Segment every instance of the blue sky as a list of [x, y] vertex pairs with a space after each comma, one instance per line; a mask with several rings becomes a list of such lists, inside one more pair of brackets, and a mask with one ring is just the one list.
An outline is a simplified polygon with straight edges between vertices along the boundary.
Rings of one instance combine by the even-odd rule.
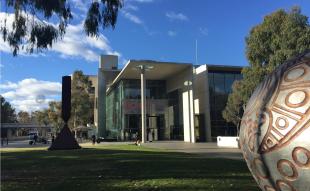
[[[44, 95], [47, 100], [59, 99], [61, 76], [70, 74], [77, 69], [82, 70], [87, 74], [96, 74], [99, 54], [119, 54], [120, 68], [128, 59], [148, 59], [162, 61], [186, 62], [195, 63], [195, 41], [198, 41], [198, 64], [213, 64], [246, 66], [247, 62], [245, 55], [245, 38], [252, 27], [262, 22], [264, 16], [280, 8], [288, 10], [295, 5], [302, 7], [302, 13], [310, 17], [310, 0], [191, 0], [125, 0], [125, 6], [120, 12], [115, 30], [106, 29], [98, 39], [87, 38], [82, 30], [82, 19], [87, 7], [86, 0], [70, 0], [73, 9], [74, 17], [69, 26], [65, 38], [54, 45], [52, 49], [38, 54], [26, 55], [22, 52], [18, 57], [13, 57], [7, 45], [1, 40], [1, 84], [0, 89], [2, 94], [19, 110], [35, 110], [46, 106], [46, 103], [36, 103], [35, 99], [37, 95]], [[1, 12], [1, 21], [4, 16]]]

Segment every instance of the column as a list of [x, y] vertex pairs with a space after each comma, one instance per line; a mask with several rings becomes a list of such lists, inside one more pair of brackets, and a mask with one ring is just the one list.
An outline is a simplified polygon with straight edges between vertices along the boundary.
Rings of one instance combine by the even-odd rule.
[[146, 141], [146, 122], [145, 99], [146, 99], [145, 96], [145, 80], [144, 75], [145, 71], [144, 67], [141, 67], [141, 124], [142, 134], [141, 132], [142, 143], [145, 143]]

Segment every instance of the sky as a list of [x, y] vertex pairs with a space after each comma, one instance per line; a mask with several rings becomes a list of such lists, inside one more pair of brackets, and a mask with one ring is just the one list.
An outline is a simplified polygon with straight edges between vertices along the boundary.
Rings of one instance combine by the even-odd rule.
[[[18, 110], [33, 111], [47, 107], [48, 102], [54, 100], [60, 100], [61, 88], [61, 76], [71, 74], [76, 70], [81, 70], [86, 74], [97, 74], [99, 54], [114, 54], [119, 56], [119, 68], [123, 67], [126, 62], [131, 59], [142, 60], [148, 60], [196, 63], [196, 40], [197, 42], [197, 64], [211, 64], [244, 66], [248, 65], [245, 54], [245, 39], [252, 27], [261, 23], [265, 16], [279, 9], [289, 10], [293, 6], [300, 6], [304, 15], [310, 17], [310, 0], [183, 0], [124, 0], [124, 6], [120, 11], [115, 29], [105, 29], [97, 39], [86, 36], [83, 30], [83, 22], [90, 0], [69, 0], [73, 14], [73, 18], [68, 25], [65, 37], [54, 44], [52, 48], [42, 52], [30, 55], [21, 51], [17, 57], [13, 57], [11, 50], [7, 44], [0, 39], [1, 60], [0, 93]], [[3, 20], [5, 13], [1, 7], [0, 19]]]

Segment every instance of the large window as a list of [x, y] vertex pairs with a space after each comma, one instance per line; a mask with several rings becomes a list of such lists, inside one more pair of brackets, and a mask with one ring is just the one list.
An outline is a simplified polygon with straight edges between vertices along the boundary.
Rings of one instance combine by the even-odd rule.
[[116, 85], [116, 87], [107, 95], [106, 100], [106, 134], [108, 138], [113, 138], [120, 139], [122, 135], [121, 136], [122, 122], [122, 109], [121, 105], [123, 98], [123, 86], [122, 82], [121, 82]]
[[182, 100], [182, 95], [180, 92], [180, 90], [174, 90], [176, 91], [169, 92], [168, 95], [168, 107], [172, 108], [171, 109], [168, 114], [172, 114], [170, 117], [168, 124], [169, 124], [170, 132], [170, 139], [173, 140], [182, 140], [184, 139], [183, 124], [182, 104], [183, 103], [179, 101]]
[[[121, 140], [132, 140], [138, 131], [138, 129], [141, 126], [139, 116], [140, 118], [140, 114], [128, 114], [123, 107], [124, 101], [130, 100], [129, 104], [137, 102], [140, 104], [139, 100], [141, 97], [141, 90], [140, 88], [141, 84], [140, 80], [133, 80], [122, 80], [112, 88], [112, 90], [107, 94], [106, 99], [106, 133], [107, 137], [111, 138], [115, 138]], [[155, 80], [146, 80], [146, 95], [147, 99], [162, 99], [166, 98], [166, 85], [165, 81]], [[134, 105], [130, 105], [134, 111], [137, 104], [132, 104]], [[139, 111], [140, 113], [140, 106]]]
[[[166, 85], [165, 81], [159, 80], [147, 80], [146, 83], [146, 88], [145, 95], [146, 93], [146, 98], [153, 99], [162, 99], [166, 98]], [[125, 94], [125, 98], [128, 99], [141, 99], [141, 81], [139, 80], [123, 80]]]
[[236, 135], [236, 127], [232, 123], [228, 123], [223, 119], [222, 114], [227, 102], [228, 96], [232, 91], [232, 85], [235, 80], [240, 80], [243, 76], [238, 72], [233, 72], [213, 71], [209, 71], [208, 76], [209, 87], [210, 97], [209, 96], [210, 101], [211, 117], [211, 121], [212, 137], [215, 138], [218, 136], [231, 136]]

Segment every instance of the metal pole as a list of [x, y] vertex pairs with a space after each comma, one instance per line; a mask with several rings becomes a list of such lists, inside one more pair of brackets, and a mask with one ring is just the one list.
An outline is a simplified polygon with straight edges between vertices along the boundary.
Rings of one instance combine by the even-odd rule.
[[190, 143], [192, 143], [192, 128], [191, 124], [192, 126], [191, 121], [191, 102], [190, 91], [189, 82], [187, 86], [188, 95], [188, 99], [189, 113], [189, 131], [190, 139]]
[[198, 62], [198, 42], [196, 38], [196, 45], [195, 43], [196, 47], [195, 46], [196, 50], [196, 52], [195, 50], [196, 54], [195, 57], [196, 55], [195, 59], [196, 63], [195, 63], [197, 66]]
[[141, 136], [142, 139], [141, 142], [144, 143], [146, 142], [146, 135], [145, 137], [146, 131], [145, 133], [146, 129], [146, 121], [145, 104], [145, 80], [144, 76], [145, 70], [144, 66], [141, 66], [141, 127], [142, 131]]

